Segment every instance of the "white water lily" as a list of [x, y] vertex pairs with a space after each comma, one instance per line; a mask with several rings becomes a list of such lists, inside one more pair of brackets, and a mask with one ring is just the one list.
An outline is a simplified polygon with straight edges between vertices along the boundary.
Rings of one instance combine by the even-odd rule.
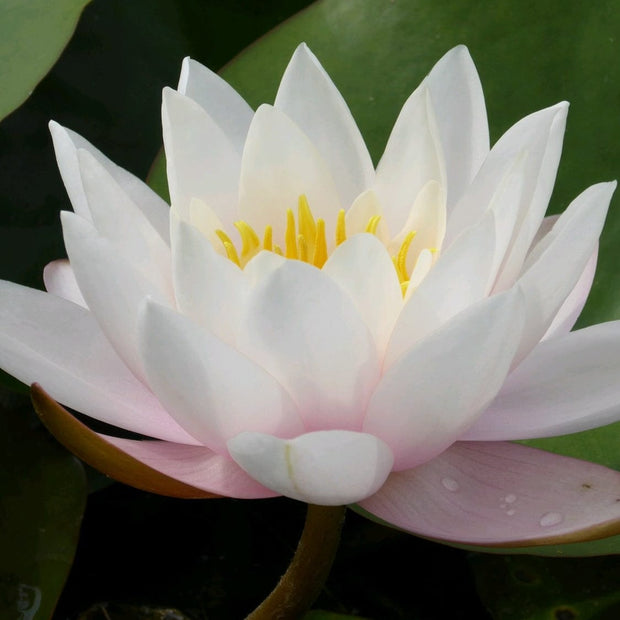
[[603, 467], [514, 444], [508, 441], [576, 432], [620, 419], [620, 323], [614, 322], [570, 332], [585, 302], [593, 278], [599, 236], [615, 183], [601, 183], [584, 190], [558, 218], [544, 218], [560, 156], [568, 104], [562, 103], [522, 118], [490, 149], [482, 87], [466, 47], [448, 51], [404, 104], [376, 170], [345, 102], [313, 54], [303, 44], [294, 52], [273, 104], [253, 110], [223, 79], [191, 59], [184, 61], [178, 90], [165, 89], [162, 121], [172, 208], [138, 179], [118, 167], [81, 137], [54, 123], [50, 124], [60, 170], [75, 212], [61, 214], [68, 258], [45, 268], [46, 294], [3, 281], [0, 288], [0, 366], [25, 383], [37, 382], [57, 401], [96, 419], [145, 435], [144, 441], [99, 435], [104, 444], [195, 490], [242, 499], [284, 495], [317, 505], [357, 504], [380, 519], [424, 536], [482, 544], [527, 544], [602, 536], [618, 529], [620, 474]]

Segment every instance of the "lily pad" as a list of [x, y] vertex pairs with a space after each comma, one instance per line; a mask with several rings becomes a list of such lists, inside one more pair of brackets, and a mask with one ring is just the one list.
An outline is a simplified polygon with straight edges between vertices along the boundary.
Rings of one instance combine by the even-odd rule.
[[86, 497], [86, 485], [83, 467], [78, 460], [63, 449], [36, 420], [28, 399], [13, 395], [9, 396], [3, 391], [1, 395], [0, 416], [0, 451], [3, 461], [0, 470], [0, 586], [0, 617], [9, 619], [34, 620], [50, 618], [73, 561]]
[[30, 0], [26, 3], [22, 0], [1, 0], [0, 5], [0, 78], [2, 85], [2, 92], [0, 96], [0, 121], [28, 98], [36, 86], [52, 67], [73, 34], [81, 12], [90, 0]]

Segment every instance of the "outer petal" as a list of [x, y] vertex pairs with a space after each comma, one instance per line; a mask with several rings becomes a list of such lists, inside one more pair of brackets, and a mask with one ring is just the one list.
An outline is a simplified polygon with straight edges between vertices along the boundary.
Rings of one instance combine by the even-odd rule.
[[334, 430], [309, 433], [291, 440], [283, 440], [273, 436], [256, 433], [242, 433], [228, 442], [229, 451], [237, 463], [249, 474], [264, 485], [283, 495], [309, 503], [321, 505], [344, 505], [358, 501], [376, 492], [385, 481], [392, 467], [393, 458], [389, 448], [379, 439], [370, 435], [349, 431]]
[[614, 321], [583, 329], [539, 344], [521, 364], [510, 374], [501, 391], [482, 416], [465, 435], [464, 439], [483, 440], [509, 440], [553, 436], [577, 432], [620, 420], [620, 322]]
[[511, 443], [457, 443], [437, 458], [412, 470], [392, 474], [378, 493], [360, 503], [362, 508], [392, 525], [420, 535], [447, 541], [490, 546], [525, 546], [568, 543], [601, 538], [620, 533], [620, 473], [598, 465]]
[[403, 303], [401, 289], [392, 261], [384, 246], [373, 234], [359, 234], [337, 247], [323, 267], [323, 272], [330, 276], [354, 302], [374, 338], [381, 356], [384, 350], [396, 319]]
[[336, 429], [359, 430], [364, 409], [379, 376], [379, 365], [376, 348], [369, 331], [351, 299], [330, 278], [314, 267], [301, 262], [289, 260], [271, 271], [255, 288], [248, 301], [248, 315], [239, 337], [239, 347], [277, 378], [293, 397], [305, 422], [307, 430]]
[[178, 87], [179, 92], [197, 102], [218, 125], [239, 153], [241, 153], [252, 117], [253, 111], [245, 101], [226, 81], [203, 65], [190, 58], [186, 57], [183, 61]]
[[478, 171], [489, 151], [489, 134], [485, 104], [480, 80], [473, 62], [466, 47], [460, 44], [448, 52], [438, 61], [425, 81], [429, 89], [445, 159], [447, 186], [448, 209], [454, 206]]
[[97, 159], [123, 190], [140, 209], [164, 241], [168, 242], [168, 215], [169, 207], [157, 194], [142, 181], [127, 171], [113, 163], [91, 144], [79, 135], [51, 120], [49, 125], [53, 140], [59, 168], [65, 186], [75, 212], [85, 219], [90, 220], [90, 213], [78, 167], [77, 149], [84, 149]]
[[420, 190], [430, 181], [437, 181], [441, 187], [445, 187], [445, 169], [443, 155], [430, 96], [427, 85], [424, 81], [406, 101], [393, 128], [384, 153], [378, 165], [374, 189], [378, 194], [385, 209], [385, 213], [390, 230], [399, 231], [405, 223], [410, 210]]
[[270, 106], [262, 105], [256, 112], [249, 130], [243, 154], [239, 193], [239, 205], [241, 217], [255, 227], [260, 235], [267, 225], [273, 228], [274, 241], [283, 247], [287, 208], [296, 210], [300, 194], [305, 194], [314, 215], [325, 220], [327, 230], [334, 230], [338, 211], [341, 206], [334, 180], [327, 165], [316, 148], [308, 138], [285, 114]]
[[243, 431], [274, 433], [288, 438], [304, 431], [295, 406], [289, 396], [271, 375], [236, 350], [182, 316], [162, 306], [147, 301], [143, 309], [140, 327], [140, 344], [144, 367], [151, 387], [179, 423], [209, 448], [219, 453], [226, 453], [226, 440]]
[[374, 170], [370, 156], [357, 126], [344, 100], [328, 75], [312, 52], [303, 42], [295, 51], [283, 76], [273, 105], [290, 117], [310, 139], [326, 162], [338, 187], [340, 201], [343, 206], [349, 206], [360, 193], [370, 186], [374, 177]]
[[175, 294], [178, 307], [181, 312], [225, 342], [235, 345], [237, 327], [244, 308], [247, 290], [245, 274], [231, 261], [216, 252], [210, 242], [191, 226], [182, 221], [177, 217], [171, 216], [171, 241], [173, 257], [173, 270]]
[[86, 308], [87, 306], [80, 291], [72, 269], [68, 260], [63, 259], [50, 262], [44, 269], [43, 276], [45, 287], [48, 292]]
[[456, 440], [484, 409], [499, 390], [508, 372], [522, 329], [523, 309], [521, 296], [516, 291], [485, 300], [472, 307], [420, 342], [384, 374], [368, 405], [363, 431], [376, 435], [385, 441], [394, 452], [396, 470], [414, 467], [434, 457]]
[[137, 341], [137, 326], [138, 310], [143, 299], [149, 295], [164, 303], [173, 303], [160, 288], [120, 256], [112, 244], [98, 235], [94, 228], [85, 220], [69, 212], [62, 212], [62, 221], [65, 244], [80, 290], [103, 331], [119, 355], [137, 377], [144, 378], [141, 361], [138, 354]]
[[7, 282], [1, 281], [0, 286], [0, 366], [24, 383], [42, 382], [53, 398], [74, 409], [101, 421], [149, 436], [185, 443], [196, 443], [167, 413], [151, 392], [135, 378], [115, 353], [91, 313], [77, 305], [55, 296]]
[[180, 213], [183, 219], [188, 219], [192, 198], [196, 198], [211, 206], [228, 228], [236, 218], [237, 194], [241, 157], [236, 147], [213, 118], [198, 103], [166, 87], [163, 93], [162, 115], [163, 137], [166, 155], [168, 179], [172, 204]]

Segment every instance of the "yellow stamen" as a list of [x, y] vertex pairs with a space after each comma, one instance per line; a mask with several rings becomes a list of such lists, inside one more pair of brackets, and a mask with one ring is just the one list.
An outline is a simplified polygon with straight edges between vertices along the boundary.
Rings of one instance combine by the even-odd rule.
[[314, 240], [316, 235], [316, 224], [307, 200], [306, 195], [301, 195], [298, 200], [298, 232], [302, 235], [309, 241]]
[[319, 218], [316, 223], [316, 231], [314, 252], [312, 262], [317, 268], [322, 268], [327, 259], [327, 247], [325, 225], [325, 221], [321, 218]]
[[280, 246], [276, 244], [274, 247], [273, 252], [278, 255], [281, 256], [283, 256], [284, 255], [282, 250]]
[[411, 244], [416, 234], [416, 231], [410, 231], [406, 236], [400, 248], [397, 256], [396, 267], [401, 282], [408, 280], [409, 278], [406, 265], [408, 252]]
[[337, 246], [344, 242], [346, 239], [345, 210], [341, 209], [338, 213], [337, 220], [335, 236], [336, 244]]
[[241, 267], [241, 264], [234, 245], [231, 240], [225, 232], [219, 229], [215, 231], [217, 235], [222, 242], [228, 258], [238, 266]]
[[265, 228], [263, 243], [263, 248], [269, 251], [273, 251], [273, 231], [272, 227], [268, 225]]
[[400, 283], [402, 296], [404, 297], [407, 291], [410, 282], [411, 281], [407, 280]]
[[246, 262], [253, 256], [260, 247], [260, 241], [256, 233], [252, 227], [244, 221], [236, 221], [234, 224], [240, 234], [242, 242], [242, 246], [241, 253], [242, 259]]
[[298, 252], [298, 259], [304, 262], [308, 262], [308, 245], [305, 238], [303, 234], [299, 234], [297, 238]]
[[286, 258], [297, 259], [297, 244], [294, 215], [291, 209], [287, 209], [287, 221], [285, 235]]
[[366, 226], [365, 231], [365, 232], [370, 233], [374, 235], [375, 234], [379, 223], [381, 219], [381, 215], [373, 215], [369, 220]]

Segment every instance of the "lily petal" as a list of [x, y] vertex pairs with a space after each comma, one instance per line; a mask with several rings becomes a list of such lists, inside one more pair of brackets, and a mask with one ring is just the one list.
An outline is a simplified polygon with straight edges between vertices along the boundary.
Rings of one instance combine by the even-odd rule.
[[468, 544], [512, 547], [569, 543], [602, 538], [620, 533], [620, 473], [599, 465], [511, 443], [491, 442], [456, 443], [440, 456], [414, 469], [392, 474], [378, 493], [359, 503], [363, 509], [394, 526], [430, 538]]
[[63, 259], [50, 262], [44, 269], [43, 274], [43, 278], [46, 290], [50, 293], [72, 302], [85, 308], [87, 307], [86, 303], [80, 291], [72, 269], [68, 260]]
[[374, 436], [351, 431], [334, 430], [308, 433], [289, 440], [258, 433], [244, 432], [228, 441], [229, 451], [235, 460], [247, 473], [265, 486], [291, 498], [318, 505], [343, 505], [356, 502], [376, 492], [385, 481], [392, 467], [393, 457], [387, 445]]

